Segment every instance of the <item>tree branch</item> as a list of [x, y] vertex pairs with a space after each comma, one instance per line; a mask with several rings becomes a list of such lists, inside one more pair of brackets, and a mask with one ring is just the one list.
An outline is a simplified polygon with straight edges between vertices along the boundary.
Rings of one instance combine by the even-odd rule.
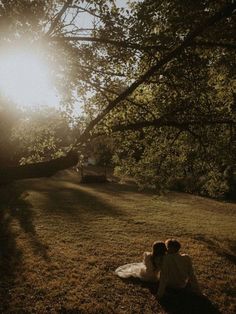
[[[109, 89], [105, 87], [101, 87], [96, 84], [89, 81], [88, 84], [95, 88], [95, 90], [101, 92], [101, 94], [103, 89], [104, 93], [103, 91], [103, 95], [105, 95], [104, 91], [105, 92], [106, 92], [113, 95], [118, 96], [119, 96], [119, 93], [113, 90]], [[144, 104], [138, 103], [127, 97], [126, 100], [128, 102], [131, 104], [144, 110], [146, 113], [151, 115], [154, 120], [157, 117], [153, 114], [154, 113], [147, 108], [146, 108]], [[106, 99], [108, 100], [107, 96]], [[112, 100], [108, 101], [111, 102], [111, 101]]]
[[161, 47], [161, 45], [157, 46], [158, 45], [152, 46], [143, 46], [139, 44], [126, 42], [127, 41], [117, 41], [104, 38], [99, 38], [84, 36], [72, 36], [64, 37], [60, 36], [56, 36], [52, 38], [52, 40], [59, 41], [78, 41], [95, 42], [105, 44], [110, 44], [116, 46], [120, 48], [129, 48], [138, 50], [143, 51], [148, 51], [151, 49], [156, 49]]
[[150, 121], [143, 121], [134, 123], [127, 125], [118, 125], [113, 127], [112, 130], [113, 132], [124, 131], [133, 131], [148, 127], [152, 127], [159, 128], [165, 126], [171, 127], [175, 127], [181, 129], [187, 129], [190, 127], [188, 126], [198, 125], [202, 126], [203, 125], [207, 125], [232, 124], [236, 125], [236, 122], [231, 119], [225, 119], [205, 120], [193, 120], [181, 122], [176, 121], [172, 120], [167, 120], [166, 117], [161, 117], [161, 118]]
[[46, 34], [46, 36], [50, 36], [53, 32], [57, 26], [61, 18], [68, 8], [72, 3], [73, 0], [67, 0], [61, 9], [58, 13], [55, 18]]
[[83, 7], [77, 5], [74, 5], [70, 7], [81, 11], [78, 12], [80, 13], [85, 12], [91, 15], [100, 19], [101, 19], [103, 18], [99, 15], [95, 13], [90, 10]]
[[213, 42], [207, 41], [208, 42], [201, 41], [197, 41], [192, 44], [193, 46], [202, 47], [202, 46], [204, 47], [223, 48], [235, 50], [236, 48], [236, 44], [232, 43]]
[[98, 73], [104, 75], [114, 76], [121, 77], [126, 77], [124, 73], [120, 73], [110, 72], [104, 71], [99, 69], [99, 66], [96, 67], [96, 68], [86, 65], [81, 65], [81, 64], [78, 66], [84, 69], [87, 69], [92, 72]]
[[160, 69], [160, 68], [171, 60], [175, 58], [186, 48], [191, 45], [192, 41], [198, 36], [203, 33], [206, 29], [218, 22], [222, 19], [232, 15], [236, 7], [236, 2], [234, 1], [233, 3], [224, 7], [214, 15], [211, 17], [204, 23], [188, 34], [183, 42], [179, 46], [175, 48], [165, 56], [161, 59], [153, 66], [148, 70], [138, 79], [125, 90], [115, 99], [93, 120], [89, 124], [83, 133], [79, 137], [76, 144], [81, 144], [85, 142], [90, 136], [90, 132], [94, 127], [96, 125], [114, 108], [118, 106], [124, 100], [136, 90], [140, 85], [146, 81]]

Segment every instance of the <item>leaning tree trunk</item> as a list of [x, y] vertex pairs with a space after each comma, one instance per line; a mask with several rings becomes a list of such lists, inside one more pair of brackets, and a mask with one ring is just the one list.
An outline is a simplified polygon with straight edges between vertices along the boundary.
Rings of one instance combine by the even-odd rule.
[[21, 166], [9, 167], [0, 168], [0, 184], [4, 184], [16, 180], [29, 178], [40, 177], [47, 177], [52, 175], [56, 173], [57, 171], [72, 167], [78, 163], [78, 155], [75, 151], [71, 151], [64, 157], [58, 158], [53, 160], [25, 165]]

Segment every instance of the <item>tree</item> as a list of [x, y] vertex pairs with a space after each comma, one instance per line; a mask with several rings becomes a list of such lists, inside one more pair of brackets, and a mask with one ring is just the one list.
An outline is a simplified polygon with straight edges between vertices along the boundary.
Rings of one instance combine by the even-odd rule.
[[[51, 51], [56, 51], [67, 59], [65, 74], [62, 81], [65, 81], [66, 91], [72, 91], [85, 100], [85, 126], [83, 132], [79, 131], [77, 139], [77, 149], [92, 136], [105, 133], [115, 137], [118, 150], [129, 154], [128, 160], [121, 160], [118, 153], [116, 160], [130, 170], [135, 168], [141, 172], [142, 164], [158, 164], [157, 169], [148, 178], [153, 178], [152, 182], [161, 182], [168, 185], [171, 177], [178, 167], [180, 177], [183, 173], [192, 172], [199, 182], [202, 173], [218, 173], [217, 178], [229, 166], [234, 167], [234, 155], [235, 147], [231, 144], [235, 126], [235, 113], [232, 109], [233, 105], [234, 80], [235, 44], [232, 40], [235, 23], [234, 11], [236, 7], [235, 1], [169, 1], [146, 1], [133, 3], [130, 10], [118, 9], [112, 1], [66, 1], [61, 7], [59, 1], [44, 1], [43, 22], [38, 23], [42, 28], [37, 32], [50, 44]], [[74, 22], [80, 14], [86, 14], [94, 17], [94, 25], [86, 36], [81, 36], [81, 28]], [[58, 74], [60, 79], [64, 67], [59, 66]], [[68, 21], [68, 11], [71, 17]], [[46, 161], [45, 168], [49, 165]]]
[[[116, 137], [118, 146], [122, 152], [121, 157], [117, 156], [116, 161], [120, 163], [119, 170], [139, 178], [140, 182], [148, 182], [152, 184], [169, 186], [175, 174], [177, 178], [191, 173], [194, 179], [201, 182], [201, 191], [213, 195], [219, 195], [226, 192], [228, 188], [223, 173], [227, 166], [235, 164], [235, 148], [232, 144], [232, 130], [235, 124], [235, 116], [232, 110], [233, 104], [234, 75], [232, 71], [235, 55], [233, 49], [234, 45], [230, 40], [235, 19], [220, 20], [224, 15], [229, 13], [228, 9], [231, 5], [213, 16], [205, 22], [205, 16], [211, 14], [223, 4], [219, 2], [214, 5], [204, 2], [194, 3], [190, 1], [181, 5], [178, 1], [162, 2], [147, 1], [137, 5], [135, 13], [130, 19], [130, 27], [124, 26], [129, 29], [130, 41], [109, 42], [105, 39], [103, 43], [113, 45], [112, 50], [109, 47], [100, 59], [101, 64], [105, 63], [109, 52], [109, 72], [113, 73], [114, 79], [106, 80], [108, 70], [104, 71], [104, 82], [98, 84], [100, 73], [95, 78], [93, 82], [88, 83], [97, 89], [96, 98], [92, 104], [97, 100], [101, 113], [90, 125], [86, 131], [90, 131], [101, 119], [104, 124], [97, 129], [99, 134], [105, 128], [113, 132], [120, 132]], [[110, 18], [108, 25], [103, 28], [98, 40], [101, 44], [103, 34], [110, 32], [114, 29], [117, 23], [115, 19]], [[140, 78], [136, 80], [120, 94], [124, 80], [123, 75], [127, 81], [131, 81], [135, 76]], [[122, 67], [116, 63], [117, 55], [125, 58], [126, 62], [122, 71], [116, 72]], [[138, 55], [127, 56], [127, 49], [122, 56], [123, 48], [138, 50]], [[199, 25], [195, 30], [188, 32], [193, 26], [193, 16]], [[102, 100], [108, 106], [102, 112], [101, 105]], [[157, 30], [158, 19], [162, 22]], [[140, 159], [132, 158], [138, 153]], [[132, 36], [136, 39], [135, 43], [131, 42]], [[125, 130], [133, 134], [122, 134]], [[118, 34], [123, 33], [120, 25]], [[215, 37], [215, 42], [208, 40]], [[196, 181], [191, 185], [196, 188]], [[84, 138], [89, 135], [85, 131]], [[115, 33], [111, 38], [117, 38]], [[96, 37], [91, 40], [96, 43]], [[230, 41], [225, 43], [225, 37]], [[132, 91], [132, 98], [128, 98]], [[186, 17], [183, 22], [182, 15]]]

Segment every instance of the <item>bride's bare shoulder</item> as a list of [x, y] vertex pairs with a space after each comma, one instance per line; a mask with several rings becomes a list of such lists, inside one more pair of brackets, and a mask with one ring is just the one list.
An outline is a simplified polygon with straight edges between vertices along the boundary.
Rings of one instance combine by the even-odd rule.
[[144, 258], [151, 256], [153, 254], [150, 252], [144, 252], [143, 255]]

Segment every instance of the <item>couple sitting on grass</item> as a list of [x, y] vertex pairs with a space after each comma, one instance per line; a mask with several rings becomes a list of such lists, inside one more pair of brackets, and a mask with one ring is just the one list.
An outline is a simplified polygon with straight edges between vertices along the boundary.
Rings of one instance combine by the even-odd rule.
[[193, 269], [191, 260], [189, 256], [185, 254], [180, 254], [179, 251], [181, 247], [180, 243], [174, 239], [170, 239], [165, 242], [155, 241], [152, 248], [152, 252], [145, 252], [143, 255], [143, 263], [134, 263], [121, 266], [115, 271], [118, 276], [122, 278], [129, 278], [131, 277], [138, 278], [143, 281], [152, 282], [159, 282], [157, 297], [160, 299], [169, 291], [181, 291], [186, 289], [195, 293], [200, 294], [200, 290]]

